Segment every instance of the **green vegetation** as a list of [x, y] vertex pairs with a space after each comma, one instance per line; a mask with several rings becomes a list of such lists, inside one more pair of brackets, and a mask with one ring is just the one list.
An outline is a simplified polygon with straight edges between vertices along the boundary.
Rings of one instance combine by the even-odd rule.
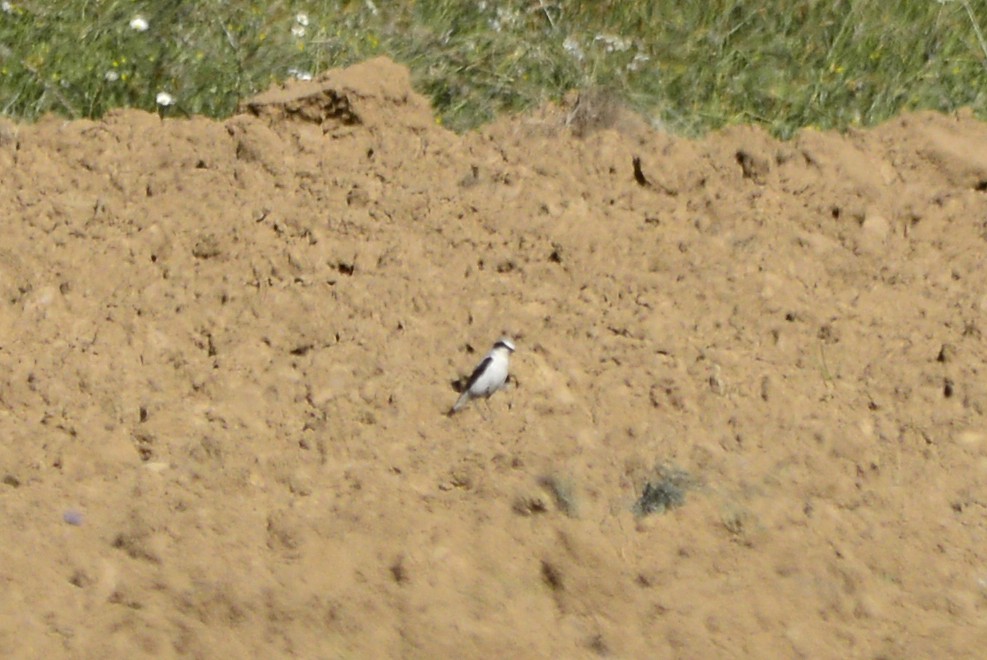
[[688, 490], [695, 488], [698, 484], [696, 480], [686, 472], [673, 466], [659, 463], [655, 466], [653, 478], [645, 484], [641, 495], [632, 507], [633, 514], [640, 517], [654, 513], [661, 514], [683, 505], [685, 501], [685, 495]]
[[160, 91], [172, 96], [175, 104], [160, 108], [171, 114], [230, 115], [239, 101], [276, 81], [385, 54], [410, 66], [419, 89], [430, 95], [443, 122], [457, 130], [475, 126], [502, 112], [523, 110], [576, 89], [603, 89], [674, 132], [694, 134], [731, 123], [758, 123], [784, 137], [805, 124], [831, 128], [873, 124], [909, 108], [949, 110], [969, 104], [981, 118], [987, 116], [987, 0], [708, 0], [704, 2], [518, 0], [496, 1], [426, 0], [400, 2], [328, 0], [262, 2], [258, 0], [3, 0], [0, 13], [0, 114], [30, 119], [51, 111], [72, 117], [97, 117], [118, 105], [155, 109]]

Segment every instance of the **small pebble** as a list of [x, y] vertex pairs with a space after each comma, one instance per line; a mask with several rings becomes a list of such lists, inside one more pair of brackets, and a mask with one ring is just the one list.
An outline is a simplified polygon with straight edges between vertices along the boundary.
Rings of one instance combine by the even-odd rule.
[[74, 526], [81, 526], [83, 522], [83, 515], [81, 512], [74, 510], [68, 510], [63, 513], [63, 520], [64, 522]]

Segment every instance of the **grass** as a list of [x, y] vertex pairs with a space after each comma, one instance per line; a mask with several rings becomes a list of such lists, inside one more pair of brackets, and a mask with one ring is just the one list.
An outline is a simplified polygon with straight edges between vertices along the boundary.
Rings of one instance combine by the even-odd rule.
[[[520, 111], [563, 96], [570, 89], [605, 89], [658, 124], [680, 134], [694, 135], [729, 124], [756, 123], [785, 138], [804, 125], [841, 129], [880, 122], [904, 110], [926, 108], [947, 111], [966, 105], [987, 119], [987, 0], [711, 0], [695, 3], [609, 1], [517, 0], [478, 2], [427, 0], [398, 2], [329, 0], [261, 2], [257, 0], [4, 0], [0, 6], [0, 113], [26, 121], [50, 112], [72, 117], [98, 117], [114, 107], [129, 106], [178, 114], [231, 115], [241, 100], [279, 81], [385, 54], [411, 67], [417, 87], [431, 97], [441, 121], [456, 130], [470, 129], [504, 112]], [[157, 106], [161, 91], [175, 98], [172, 107]], [[145, 31], [130, 26], [138, 15], [148, 23]]]

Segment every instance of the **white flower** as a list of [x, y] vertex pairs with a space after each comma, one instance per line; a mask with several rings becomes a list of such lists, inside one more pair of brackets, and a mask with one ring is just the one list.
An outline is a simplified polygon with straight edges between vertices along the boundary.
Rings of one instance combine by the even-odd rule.
[[303, 27], [307, 27], [309, 24], [309, 17], [304, 13], [298, 13], [295, 17], [295, 23]]
[[144, 32], [149, 29], [149, 24], [147, 20], [141, 16], [137, 15], [130, 21], [129, 26], [132, 29], [138, 32]]
[[365, 0], [365, 5], [372, 15], [377, 16], [378, 14], [378, 9], [375, 3], [371, 0]]
[[303, 37], [306, 33], [306, 28], [302, 25], [296, 24], [291, 27], [291, 33], [294, 37], [299, 38]]
[[563, 41], [563, 49], [572, 57], [578, 61], [582, 61], [584, 58], [584, 54], [579, 42], [576, 38], [569, 36]]
[[5, 13], [10, 14], [14, 12], [14, 8], [11, 2], [4, 0], [0, 5], [0, 9]]
[[622, 52], [628, 50], [632, 44], [630, 39], [624, 38], [619, 36], [606, 34], [600, 34], [595, 37], [595, 41], [604, 43], [605, 52]]
[[642, 65], [646, 63], [650, 60], [650, 56], [640, 53], [636, 53], [632, 61], [626, 66], [629, 71], [636, 71], [640, 69]]
[[498, 33], [505, 29], [509, 30], [514, 28], [520, 23], [521, 16], [519, 11], [501, 7], [498, 7], [496, 11], [496, 17], [490, 20], [489, 23], [492, 29]]
[[170, 94], [166, 92], [162, 91], [157, 94], [156, 99], [156, 103], [160, 106], [167, 107], [173, 105], [175, 102], [175, 98]]
[[288, 75], [298, 80], [303, 81], [310, 81], [313, 77], [312, 73], [305, 71], [300, 70], [296, 68], [288, 68]]
[[104, 80], [108, 82], [114, 82], [119, 80], [120, 76], [119, 72], [111, 69], [107, 71], [104, 75]]

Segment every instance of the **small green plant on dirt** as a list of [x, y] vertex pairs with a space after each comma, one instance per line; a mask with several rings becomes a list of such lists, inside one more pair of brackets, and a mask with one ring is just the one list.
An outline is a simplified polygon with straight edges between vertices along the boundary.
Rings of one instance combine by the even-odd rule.
[[687, 472], [673, 466], [665, 464], [659, 464], [655, 469], [654, 476], [646, 482], [640, 496], [632, 508], [635, 515], [639, 517], [656, 513], [660, 514], [683, 505], [685, 501], [686, 492], [697, 485], [696, 480]]
[[30, 120], [50, 111], [71, 117], [97, 117], [118, 106], [222, 117], [234, 113], [240, 101], [280, 80], [311, 77], [321, 71], [385, 54], [411, 67], [418, 88], [431, 97], [442, 122], [456, 129], [472, 128], [504, 112], [522, 110], [564, 96], [568, 90], [606, 89], [657, 124], [679, 133], [694, 134], [732, 123], [757, 123], [784, 137], [807, 125], [834, 129], [876, 123], [908, 108], [949, 110], [969, 104], [982, 117], [987, 116], [987, 0], [870, 0], [827, 2], [820, 0], [709, 0], [694, 3], [605, 1], [599, 2], [425, 0], [387, 3], [373, 0], [202, 0], [194, 3], [175, 0], [3, 0], [0, 4], [0, 114]]
[[555, 475], [548, 475], [540, 477], [538, 482], [541, 487], [550, 493], [558, 510], [571, 518], [579, 518], [579, 512], [578, 499], [576, 494], [576, 490], [570, 479], [565, 478]]

